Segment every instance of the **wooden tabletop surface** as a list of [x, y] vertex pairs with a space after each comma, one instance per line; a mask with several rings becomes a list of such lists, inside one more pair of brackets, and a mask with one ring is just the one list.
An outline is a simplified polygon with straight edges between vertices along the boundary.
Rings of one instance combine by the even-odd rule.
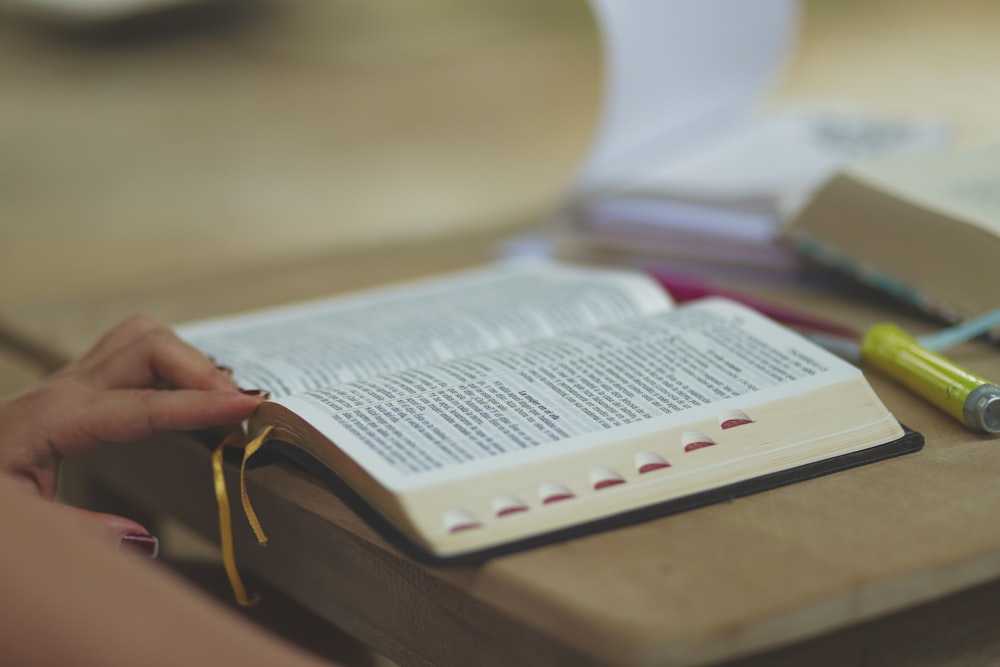
[[[598, 664], [702, 664], [788, 644], [1000, 579], [1000, 536], [995, 519], [1000, 502], [1000, 451], [994, 438], [977, 436], [880, 377], [870, 377], [880, 396], [904, 423], [924, 433], [928, 444], [921, 452], [726, 503], [496, 559], [472, 568], [428, 568], [399, 553], [360, 517], [322, 486], [282, 466], [264, 467], [251, 473], [255, 505], [272, 533], [268, 550], [255, 549], [249, 534], [241, 534], [239, 551], [244, 566], [389, 656], [404, 662], [426, 660], [433, 664], [489, 664], [482, 651], [498, 664], [581, 664], [584, 656]], [[496, 239], [488, 237], [379, 250], [188, 282], [129, 294], [7, 310], [3, 323], [55, 351], [74, 354], [95, 334], [140, 306], [155, 317], [172, 322], [408, 278], [488, 259]], [[134, 503], [177, 515], [208, 535], [215, 529], [206, 448], [191, 440], [173, 439], [103, 450], [86, 464], [93, 474]], [[773, 298], [863, 326], [888, 316], [917, 330], [928, 325], [878, 296], [845, 287], [830, 291], [774, 293]], [[971, 344], [954, 353], [958, 360], [984, 375], [1000, 377], [1000, 358], [992, 348]]]

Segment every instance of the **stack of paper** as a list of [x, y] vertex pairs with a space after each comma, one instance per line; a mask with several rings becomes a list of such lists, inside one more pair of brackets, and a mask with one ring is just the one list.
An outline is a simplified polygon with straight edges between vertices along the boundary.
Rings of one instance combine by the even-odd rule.
[[942, 146], [949, 142], [948, 130], [938, 122], [876, 117], [852, 111], [802, 108], [765, 112], [763, 108], [769, 90], [790, 55], [797, 22], [797, 6], [793, 0], [762, 0], [750, 4], [734, 0], [673, 0], [654, 3], [637, 0], [592, 0], [603, 34], [607, 76], [603, 120], [569, 202], [542, 240], [558, 252], [567, 249], [651, 256], [678, 261], [741, 265], [774, 271], [798, 271], [800, 259], [776, 242], [781, 216], [796, 208], [841, 167], [868, 159]]

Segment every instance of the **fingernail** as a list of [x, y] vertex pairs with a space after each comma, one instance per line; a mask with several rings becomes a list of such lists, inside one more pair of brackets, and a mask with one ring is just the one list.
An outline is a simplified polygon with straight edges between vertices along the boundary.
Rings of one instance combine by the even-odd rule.
[[157, 557], [159, 548], [159, 542], [157, 538], [151, 535], [137, 534], [122, 534], [119, 538], [119, 549], [141, 556], [152, 559]]
[[246, 395], [268, 399], [271, 394], [268, 390], [254, 389], [250, 390], [241, 388], [239, 391]]

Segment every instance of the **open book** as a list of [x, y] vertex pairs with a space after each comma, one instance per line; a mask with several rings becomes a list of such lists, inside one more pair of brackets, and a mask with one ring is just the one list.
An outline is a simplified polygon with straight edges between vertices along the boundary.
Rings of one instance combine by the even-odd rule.
[[273, 392], [250, 421], [251, 434], [273, 426], [268, 439], [322, 479], [332, 471], [424, 554], [443, 559], [483, 554], [648, 515], [692, 507], [920, 448], [921, 436], [904, 430], [877, 398], [858, 369], [751, 310], [724, 300], [706, 300], [677, 308], [654, 281], [639, 273], [546, 264], [496, 266], [408, 285], [186, 325], [179, 334], [235, 371], [237, 382]]

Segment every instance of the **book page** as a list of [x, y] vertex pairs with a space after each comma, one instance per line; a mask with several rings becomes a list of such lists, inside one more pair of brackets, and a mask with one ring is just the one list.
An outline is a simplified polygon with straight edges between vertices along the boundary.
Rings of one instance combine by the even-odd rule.
[[580, 178], [580, 189], [630, 182], [661, 160], [688, 153], [707, 137], [750, 114], [761, 102], [778, 75], [793, 45], [799, 17], [795, 0], [757, 0], [752, 3], [729, 0], [590, 0], [600, 31], [605, 75], [600, 120]]
[[573, 267], [545, 262], [496, 266], [415, 283], [179, 327], [177, 333], [220, 363], [234, 369], [236, 381], [242, 386], [268, 389], [274, 397], [349, 382], [533, 340], [666, 310], [673, 306], [669, 297], [650, 277], [634, 272]]
[[727, 301], [713, 300], [682, 307], [670, 312], [503, 349], [281, 399], [277, 402], [300, 414], [388, 487], [399, 490], [450, 480], [485, 469], [516, 464], [661, 430], [705, 418], [728, 409], [742, 409], [859, 376], [859, 370], [749, 309]]

